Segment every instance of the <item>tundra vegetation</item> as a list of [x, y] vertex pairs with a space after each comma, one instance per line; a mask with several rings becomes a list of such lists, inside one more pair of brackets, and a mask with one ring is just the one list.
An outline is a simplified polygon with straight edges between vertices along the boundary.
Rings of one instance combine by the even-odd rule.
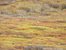
[[[34, 50], [32, 49], [37, 50], [56, 50], [54, 49], [59, 50], [66, 50], [66, 1], [64, 0], [0, 0], [0, 50]], [[47, 49], [48, 48], [50, 49]]]

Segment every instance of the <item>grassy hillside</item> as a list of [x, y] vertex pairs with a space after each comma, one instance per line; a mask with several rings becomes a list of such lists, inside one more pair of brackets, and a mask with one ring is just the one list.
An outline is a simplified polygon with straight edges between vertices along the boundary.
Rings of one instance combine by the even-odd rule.
[[66, 49], [66, 1], [64, 0], [17, 0], [14, 2], [9, 4], [3, 5], [1, 3], [0, 8], [0, 49], [3, 50], [1, 49], [5, 50], [3, 49], [8, 50], [12, 49], [15, 50], [20, 50], [20, 47], [19, 49], [15, 49], [15, 47], [24, 46], [34, 45], [37, 46], [35, 45], [42, 46], [51, 46], [55, 47], [64, 48], [64, 50]]

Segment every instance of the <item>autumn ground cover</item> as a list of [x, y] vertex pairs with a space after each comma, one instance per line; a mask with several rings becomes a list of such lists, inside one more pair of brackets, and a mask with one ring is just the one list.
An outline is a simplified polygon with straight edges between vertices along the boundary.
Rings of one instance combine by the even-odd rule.
[[[18, 1], [14, 3], [9, 5], [4, 6], [0, 6], [0, 49], [3, 50], [10, 50], [10, 49], [14, 50], [18, 50], [23, 49], [20, 47], [25, 46], [33, 46], [31, 45], [36, 46], [36, 45], [41, 46], [49, 46], [53, 47], [64, 48], [64, 50], [66, 49], [66, 11], [65, 9], [61, 10], [60, 9], [62, 8], [56, 9], [52, 8], [52, 10], [50, 9], [51, 10], [50, 12], [48, 7], [44, 7], [45, 9], [46, 10], [42, 9], [42, 12], [41, 9], [42, 7], [43, 9], [43, 5], [40, 4], [42, 4], [46, 1], [42, 0], [43, 1], [39, 3], [39, 1], [37, 4], [35, 0], [35, 5], [33, 2], [29, 1], [25, 1], [17, 0]], [[64, 4], [65, 1], [60, 3]], [[21, 48], [18, 48], [19, 47]], [[17, 48], [19, 49], [16, 49]]]

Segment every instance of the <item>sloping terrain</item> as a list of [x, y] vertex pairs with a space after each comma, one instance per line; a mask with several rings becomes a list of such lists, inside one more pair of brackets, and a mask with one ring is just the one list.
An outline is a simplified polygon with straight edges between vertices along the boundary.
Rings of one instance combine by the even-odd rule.
[[[43, 0], [17, 0], [13, 2], [8, 4], [7, 2], [6, 5], [4, 3], [8, 1], [8, 0], [5, 1], [3, 1], [5, 2], [1, 1], [2, 4], [0, 4], [0, 49], [3, 50], [19, 50], [23, 49], [20, 47], [27, 46], [37, 46], [35, 45], [40, 46], [49, 46], [53, 47], [64, 48], [61, 50], [65, 50], [66, 48], [66, 3], [65, 3], [66, 1], [64, 0], [59, 1], [61, 0], [47, 0], [49, 1]], [[12, 1], [13, 1], [13, 0], [9, 0]]]

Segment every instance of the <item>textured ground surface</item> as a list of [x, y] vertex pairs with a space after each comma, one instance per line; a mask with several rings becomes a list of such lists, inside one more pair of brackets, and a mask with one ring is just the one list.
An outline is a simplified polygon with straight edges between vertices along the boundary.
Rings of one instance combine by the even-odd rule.
[[[64, 0], [47, 0], [49, 1], [43, 0], [5, 0], [7, 1], [3, 0], [4, 1], [0, 0], [0, 4], [1, 2], [0, 7], [0, 50], [66, 50], [66, 1]], [[47, 49], [45, 48], [49, 48], [50, 49]], [[52, 49], [50, 48], [54, 48], [55, 49]]]

